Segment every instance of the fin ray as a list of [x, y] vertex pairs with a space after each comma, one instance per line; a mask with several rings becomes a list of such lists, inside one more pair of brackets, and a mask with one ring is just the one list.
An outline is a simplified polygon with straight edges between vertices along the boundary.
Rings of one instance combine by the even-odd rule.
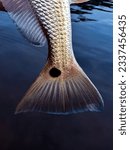
[[37, 46], [44, 46], [46, 41], [46, 38], [43, 31], [43, 28], [40, 23], [38, 19], [31, 6], [31, 5], [28, 0], [1, 0], [2, 3], [5, 8], [9, 14], [16, 24], [18, 28], [26, 39], [34, 45]]
[[[79, 66], [75, 65], [76, 66], [72, 69], [71, 69], [69, 73], [69, 77], [65, 78], [64, 79], [64, 74], [59, 77], [55, 78], [50, 76], [49, 73], [49, 68], [47, 69], [43, 69], [43, 71], [32, 85], [25, 95], [22, 100], [18, 105], [16, 111], [16, 113], [22, 112], [33, 111], [38, 111], [50, 113], [55, 114], [65, 114], [78, 112], [83, 111], [99, 111], [103, 106], [103, 101], [101, 96], [97, 89], [95, 87], [87, 76]], [[73, 70], [75, 72], [70, 72]]]

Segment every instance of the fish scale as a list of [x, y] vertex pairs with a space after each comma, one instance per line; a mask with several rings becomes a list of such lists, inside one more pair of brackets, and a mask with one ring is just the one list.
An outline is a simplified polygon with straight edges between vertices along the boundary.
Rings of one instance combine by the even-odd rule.
[[[38, 15], [39, 18], [44, 27], [47, 31], [47, 37], [50, 45], [50, 57], [49, 57], [55, 66], [57, 66], [61, 69], [62, 69], [67, 66], [70, 62], [72, 58], [72, 50], [70, 49], [71, 41], [71, 34], [70, 19], [70, 9], [67, 9], [69, 5], [65, 0], [61, 1], [53, 0], [49, 1], [45, 0], [32, 0], [31, 2]], [[69, 15], [68, 20], [64, 18], [65, 15]], [[46, 11], [42, 11], [44, 10], [45, 7], [46, 9]], [[52, 19], [53, 18], [55, 19]], [[70, 34], [67, 34], [68, 33]]]
[[35, 81], [28, 90], [18, 105], [16, 109], [16, 113], [31, 111], [36, 111], [45, 112], [53, 114], [67, 114], [86, 111], [99, 111], [103, 109], [103, 101], [101, 96], [99, 92], [79, 65], [75, 59], [72, 46], [71, 31], [70, 7], [70, 3], [77, 3], [87, 1], [85, 0], [1, 0], [7, 10], [12, 18], [16, 23], [19, 28], [23, 33], [23, 35], [35, 45], [43, 46], [45, 39], [45, 34], [48, 41], [48, 50], [49, 48], [48, 58], [46, 64]]

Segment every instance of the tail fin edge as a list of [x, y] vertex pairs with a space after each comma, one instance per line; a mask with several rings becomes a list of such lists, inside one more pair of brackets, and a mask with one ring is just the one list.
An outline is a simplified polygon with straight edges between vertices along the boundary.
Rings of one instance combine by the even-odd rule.
[[[37, 111], [40, 112], [45, 112], [51, 114], [68, 114], [81, 112], [88, 111], [95, 111], [97, 112], [103, 110], [103, 100], [99, 92], [94, 85], [80, 67], [76, 65], [76, 67], [75, 67], [69, 71], [69, 77], [67, 78], [63, 78], [63, 75], [60, 76], [56, 78], [51, 77], [48, 73], [47, 69], [43, 69], [42, 73], [39, 76], [29, 89], [26, 94], [18, 105], [16, 109], [16, 113]], [[71, 72], [72, 70], [76, 72], [75, 73]]]

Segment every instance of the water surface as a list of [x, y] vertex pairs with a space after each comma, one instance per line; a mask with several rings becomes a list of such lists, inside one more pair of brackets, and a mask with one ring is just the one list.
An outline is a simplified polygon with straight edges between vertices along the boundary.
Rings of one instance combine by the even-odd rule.
[[73, 42], [74, 52], [78, 62], [99, 90], [103, 97], [105, 105], [104, 111], [100, 113], [91, 112], [80, 113], [76, 115], [62, 116], [49, 115], [42, 113], [29, 113], [14, 115], [14, 113], [16, 106], [26, 91], [36, 78], [40, 72], [46, 60], [47, 54], [47, 45], [43, 48], [36, 48], [29, 44], [18, 31], [16, 27], [6, 12], [0, 12], [0, 150], [27, 150], [25, 149], [49, 150], [112, 150], [112, 2], [98, 0], [91, 2], [78, 5], [73, 5], [71, 8], [72, 16]]

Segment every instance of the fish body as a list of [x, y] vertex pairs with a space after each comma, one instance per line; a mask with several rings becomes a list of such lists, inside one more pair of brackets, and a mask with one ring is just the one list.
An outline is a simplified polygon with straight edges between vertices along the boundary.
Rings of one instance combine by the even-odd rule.
[[45, 35], [48, 43], [48, 48], [49, 52], [46, 64], [42, 70], [40, 74], [36, 80], [31, 86], [21, 101], [18, 105], [16, 109], [16, 113], [22, 112], [33, 111], [38, 111], [50, 113], [55, 114], [66, 114], [85, 111], [100, 111], [103, 107], [103, 101], [101, 95], [93, 84], [81, 68], [77, 62], [74, 56], [72, 44], [71, 26], [70, 5], [71, 3], [75, 3], [84, 2], [84, 0], [23, 0], [19, 0], [19, 2], [16, 0], [5, 0], [7, 1], [2, 0], [4, 6], [9, 13], [12, 18], [16, 23], [18, 27], [25, 37], [33, 44], [42, 46], [45, 42]]
[[70, 10], [70, 5], [67, 0], [31, 0], [32, 5], [36, 11], [36, 15], [37, 14], [39, 19], [43, 25], [46, 31], [46, 35], [48, 42], [49, 50], [48, 63], [52, 65], [51, 66], [55, 67], [62, 71], [63, 70], [68, 69], [74, 58], [72, 47], [71, 29]]

